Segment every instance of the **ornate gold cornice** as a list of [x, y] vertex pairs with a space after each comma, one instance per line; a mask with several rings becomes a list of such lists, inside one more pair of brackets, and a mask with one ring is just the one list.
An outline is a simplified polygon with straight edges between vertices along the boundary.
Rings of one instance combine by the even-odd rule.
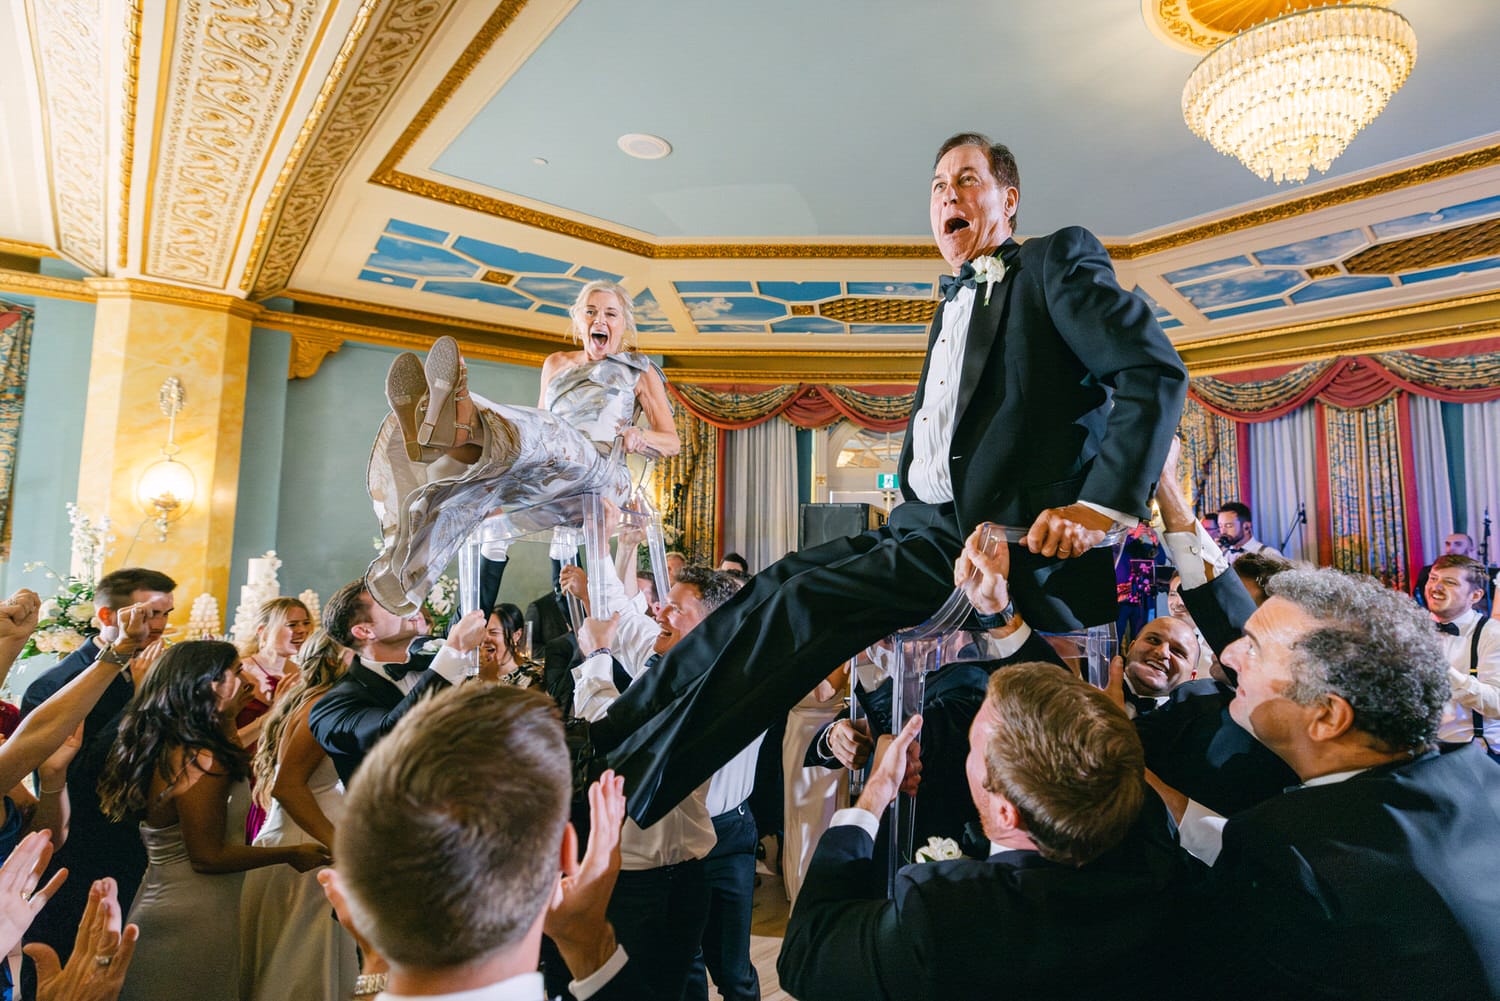
[[342, 337], [314, 332], [309, 330], [300, 329], [291, 333], [291, 346], [288, 379], [309, 378], [316, 374], [324, 359], [330, 354], [337, 351], [345, 342]]
[[117, 263], [122, 268], [128, 265], [129, 225], [134, 151], [136, 106], [138, 93], [142, 12], [141, 0], [125, 0], [126, 11], [125, 28], [125, 60], [122, 101], [121, 138], [121, 181], [118, 235]]
[[[450, 8], [453, 0], [392, 0], [371, 31], [367, 28], [379, 0], [364, 0], [313, 107], [282, 168], [258, 224], [240, 288], [262, 299], [285, 288], [337, 178]], [[367, 35], [368, 39], [352, 72], [348, 67]]]
[[[289, 332], [293, 337], [295, 344], [298, 337], [307, 339], [302, 364], [315, 371], [322, 357], [344, 342], [353, 341], [424, 352], [432, 345], [432, 335], [319, 317], [260, 309], [256, 321], [256, 326]], [[464, 353], [468, 358], [535, 367], [539, 367], [551, 351], [529, 351], [475, 339], [458, 338]], [[313, 351], [323, 351], [315, 363], [307, 360]], [[292, 377], [307, 377], [299, 374], [294, 363]]]
[[1388, 6], [1391, 0], [1142, 0], [1142, 12], [1147, 25], [1159, 38], [1177, 48], [1200, 55], [1211, 50], [1229, 38], [1262, 22], [1289, 12], [1313, 7], [1352, 2]]
[[249, 6], [229, 0], [178, 0], [165, 114], [156, 124], [157, 151], [143, 268], [151, 276], [217, 287], [224, 286], [243, 225], [243, 215], [269, 152], [273, 149], [311, 58], [336, 12], [336, 5], [312, 0], [290, 0]]
[[211, 310], [253, 320], [264, 311], [257, 305], [236, 296], [146, 280], [121, 278], [88, 278], [83, 283], [92, 290], [97, 300], [120, 298], [158, 302]]
[[56, 251], [44, 245], [15, 240], [0, 238], [0, 254], [6, 254], [15, 256], [36, 258], [57, 257]]
[[0, 291], [43, 296], [51, 298], [91, 302], [95, 300], [95, 293], [80, 280], [59, 278], [33, 273], [0, 268]]

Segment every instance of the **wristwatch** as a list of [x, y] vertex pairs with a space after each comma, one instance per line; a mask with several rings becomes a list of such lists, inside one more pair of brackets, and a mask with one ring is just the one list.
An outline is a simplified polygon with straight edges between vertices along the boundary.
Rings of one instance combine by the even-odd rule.
[[981, 628], [985, 630], [996, 629], [1010, 624], [1017, 614], [1013, 601], [1008, 601], [1007, 605], [997, 613], [991, 614], [980, 613], [976, 612], [976, 617]]
[[121, 668], [127, 667], [131, 662], [133, 655], [119, 652], [114, 649], [112, 644], [99, 649], [98, 659]]

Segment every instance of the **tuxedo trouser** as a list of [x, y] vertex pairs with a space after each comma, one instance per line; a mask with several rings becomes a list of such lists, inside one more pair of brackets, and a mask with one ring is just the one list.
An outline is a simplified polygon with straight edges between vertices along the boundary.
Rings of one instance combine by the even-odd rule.
[[708, 907], [708, 893], [702, 858], [645, 870], [621, 871], [606, 911], [620, 944], [652, 989], [652, 997], [661, 1001], [676, 1001], [686, 998], [690, 969], [701, 943]]
[[717, 842], [703, 862], [709, 895], [709, 907], [700, 950], [694, 960], [688, 983], [688, 1001], [707, 1001], [709, 994], [706, 973], [712, 977], [719, 996], [726, 1001], [759, 1001], [761, 996], [758, 974], [750, 958], [750, 938], [755, 876], [756, 847], [758, 843], [756, 820], [748, 805], [743, 804], [712, 818]]
[[591, 729], [591, 739], [604, 764], [625, 776], [629, 812], [644, 827], [659, 819], [851, 656], [892, 633], [924, 622], [953, 591], [953, 566], [964, 541], [951, 503], [935, 505], [912, 501], [895, 508], [887, 526], [788, 555], [752, 577], [736, 595], [684, 636], [651, 671], [643, 673]]

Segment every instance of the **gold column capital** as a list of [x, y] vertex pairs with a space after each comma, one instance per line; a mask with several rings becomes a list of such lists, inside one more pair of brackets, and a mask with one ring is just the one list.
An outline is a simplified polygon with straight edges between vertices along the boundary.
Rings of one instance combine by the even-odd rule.
[[255, 319], [262, 311], [259, 306], [237, 296], [189, 288], [171, 284], [131, 278], [86, 278], [84, 283], [99, 301], [122, 298], [184, 306], [227, 314], [243, 319]]

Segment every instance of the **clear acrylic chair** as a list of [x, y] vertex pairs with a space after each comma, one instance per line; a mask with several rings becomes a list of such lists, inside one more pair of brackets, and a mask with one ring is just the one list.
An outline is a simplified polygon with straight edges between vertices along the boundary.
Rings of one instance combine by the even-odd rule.
[[[923, 709], [927, 677], [942, 666], [961, 662], [992, 659], [987, 634], [962, 628], [974, 610], [963, 588], [959, 586], [926, 622], [893, 634], [887, 641], [892, 690], [891, 735], [899, 734], [911, 717]], [[1107, 684], [1109, 662], [1114, 652], [1115, 626], [1111, 623], [1073, 632], [1044, 635], [1069, 665], [1098, 688]], [[891, 804], [889, 818], [890, 831], [887, 879], [888, 895], [894, 895], [895, 877], [902, 865], [914, 859], [916, 799], [901, 792]], [[987, 523], [981, 526], [980, 550], [994, 556], [1002, 539], [1012, 546], [1019, 545], [1029, 530]], [[1111, 532], [1094, 548], [1124, 546], [1125, 532]]]

